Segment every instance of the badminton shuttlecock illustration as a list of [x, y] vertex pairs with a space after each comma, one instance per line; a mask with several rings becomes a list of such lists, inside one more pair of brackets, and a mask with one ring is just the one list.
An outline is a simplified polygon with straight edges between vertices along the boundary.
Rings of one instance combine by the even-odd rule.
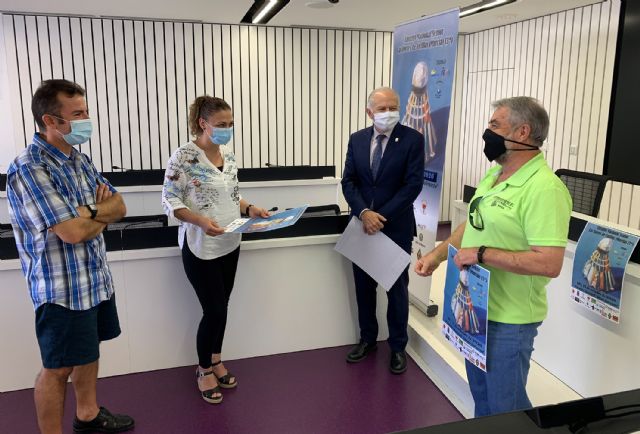
[[615, 290], [615, 280], [611, 270], [609, 254], [613, 246], [613, 240], [609, 238], [602, 238], [598, 244], [597, 247], [586, 262], [583, 269], [583, 274], [590, 286], [600, 291], [611, 291]]
[[412, 90], [409, 96], [402, 124], [410, 127], [420, 132], [424, 135], [425, 145], [425, 157], [428, 162], [435, 157], [436, 136], [431, 117], [429, 99], [427, 87], [429, 75], [429, 69], [426, 63], [421, 60], [414, 68], [412, 80]]
[[468, 286], [468, 275], [466, 270], [462, 270], [460, 273], [459, 282], [451, 301], [451, 307], [456, 324], [464, 331], [472, 334], [476, 334], [480, 333], [479, 322], [473, 306]]

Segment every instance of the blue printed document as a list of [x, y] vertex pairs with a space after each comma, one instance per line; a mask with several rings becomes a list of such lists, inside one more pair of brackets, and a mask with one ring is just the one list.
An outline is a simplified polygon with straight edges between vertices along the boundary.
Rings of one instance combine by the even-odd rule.
[[309, 205], [305, 205], [303, 206], [278, 212], [273, 214], [267, 218], [240, 218], [235, 220], [225, 227], [225, 232], [230, 233], [245, 233], [264, 232], [283, 228], [295, 224], [305, 211]]
[[574, 259], [572, 280], [571, 297], [573, 301], [586, 308], [593, 313], [616, 323], [620, 322], [623, 279], [627, 265], [639, 239], [637, 236], [618, 230], [589, 222], [585, 227], [577, 243]]
[[477, 264], [460, 271], [456, 266], [453, 259], [458, 251], [449, 244], [447, 269], [444, 296], [442, 333], [455, 349], [461, 353], [464, 357], [483, 371], [487, 371], [486, 361], [487, 347], [487, 320], [490, 272]]

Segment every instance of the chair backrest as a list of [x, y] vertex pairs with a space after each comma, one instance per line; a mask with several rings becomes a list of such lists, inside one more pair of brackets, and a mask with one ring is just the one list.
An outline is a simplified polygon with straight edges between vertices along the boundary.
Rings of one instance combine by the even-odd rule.
[[573, 202], [573, 211], [592, 216], [597, 217], [607, 181], [609, 180], [609, 176], [563, 169], [558, 169], [555, 173], [564, 183], [567, 187], [571, 195]]

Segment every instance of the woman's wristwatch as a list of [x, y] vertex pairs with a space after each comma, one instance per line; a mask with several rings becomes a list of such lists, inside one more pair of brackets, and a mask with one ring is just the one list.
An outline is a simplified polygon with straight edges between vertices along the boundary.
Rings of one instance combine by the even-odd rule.
[[249, 209], [254, 206], [253, 204], [249, 204], [246, 208], [245, 211], [245, 215], [249, 216]]

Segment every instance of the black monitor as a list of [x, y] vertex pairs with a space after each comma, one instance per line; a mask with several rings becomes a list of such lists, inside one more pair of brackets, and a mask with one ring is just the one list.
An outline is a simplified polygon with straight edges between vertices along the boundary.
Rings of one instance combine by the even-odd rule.
[[638, 170], [639, 136], [637, 131], [638, 119], [638, 106], [640, 102], [640, 87], [637, 82], [640, 75], [640, 58], [638, 54], [640, 45], [640, 1], [634, 0], [622, 0], [614, 73], [604, 165], [604, 174], [608, 175], [612, 180], [634, 184], [640, 184], [640, 170]]

